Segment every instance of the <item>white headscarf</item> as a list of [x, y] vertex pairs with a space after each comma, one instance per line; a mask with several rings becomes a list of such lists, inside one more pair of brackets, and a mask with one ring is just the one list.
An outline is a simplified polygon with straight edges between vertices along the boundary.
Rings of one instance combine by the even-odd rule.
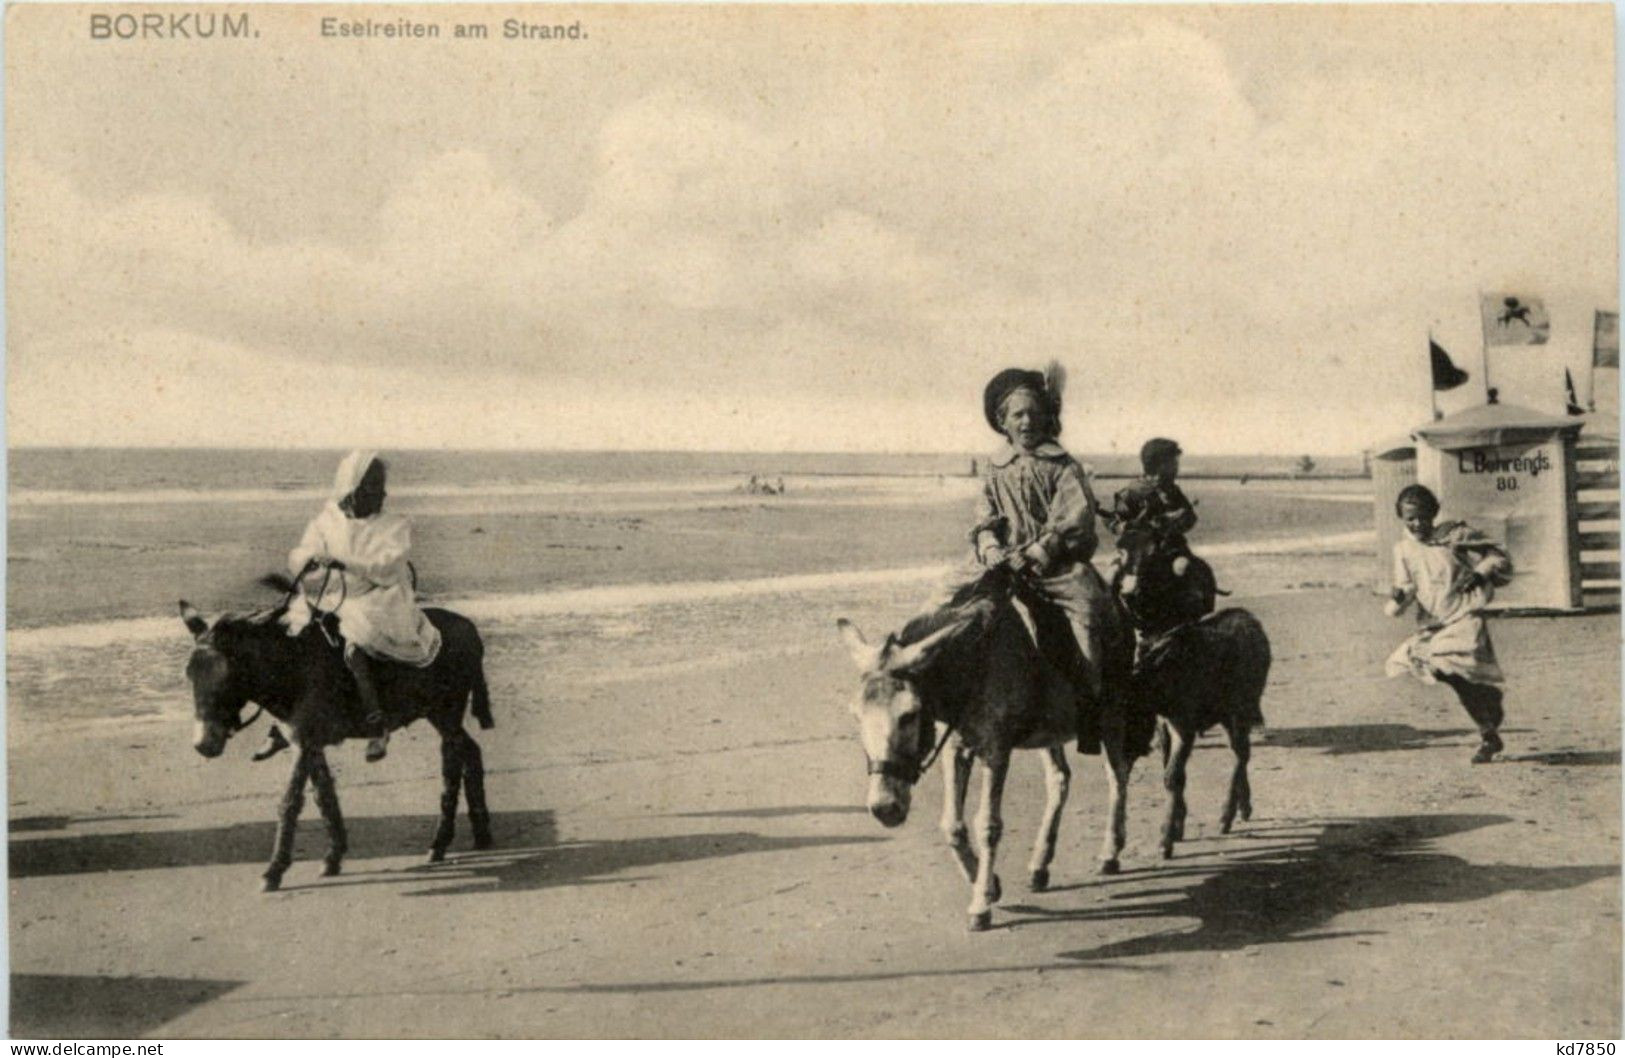
[[368, 450], [352, 450], [341, 462], [335, 475], [331, 499], [336, 503], [341, 503], [358, 488], [372, 463], [378, 460], [377, 452]]

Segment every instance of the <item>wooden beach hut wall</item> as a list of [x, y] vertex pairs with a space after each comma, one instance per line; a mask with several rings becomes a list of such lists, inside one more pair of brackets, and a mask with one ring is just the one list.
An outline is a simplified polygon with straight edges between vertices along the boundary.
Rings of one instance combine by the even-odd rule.
[[1593, 414], [1588, 417], [1575, 448], [1577, 473], [1573, 482], [1580, 554], [1581, 587], [1587, 609], [1618, 609], [1621, 601], [1620, 558], [1619, 423], [1616, 417]]
[[1395, 515], [1394, 504], [1400, 491], [1417, 480], [1415, 443], [1408, 435], [1381, 443], [1372, 449], [1371, 469], [1376, 537], [1376, 560], [1372, 587], [1377, 593], [1386, 594], [1392, 586], [1392, 549], [1404, 531]]
[[1516, 405], [1489, 404], [1462, 411], [1415, 429], [1417, 478], [1440, 497], [1441, 520], [1464, 519], [1509, 549], [1516, 571], [1510, 584], [1497, 591], [1494, 609], [1577, 610], [1582, 604], [1576, 492], [1575, 442], [1583, 422], [1577, 418], [1555, 416]]

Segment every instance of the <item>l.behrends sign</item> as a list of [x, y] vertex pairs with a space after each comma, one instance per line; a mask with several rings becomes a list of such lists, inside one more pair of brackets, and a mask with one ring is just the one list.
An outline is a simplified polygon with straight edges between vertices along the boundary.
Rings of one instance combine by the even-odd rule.
[[257, 31], [251, 30], [248, 12], [236, 13], [195, 12], [163, 13], [149, 11], [137, 14], [121, 13], [113, 15], [98, 13], [89, 15], [89, 37], [95, 40], [224, 39], [245, 39], [258, 36]]
[[1469, 451], [1457, 452], [1458, 471], [1463, 474], [1495, 474], [1526, 473], [1531, 477], [1537, 477], [1541, 472], [1552, 469], [1553, 463], [1549, 455], [1544, 452], [1530, 456], [1504, 457], [1482, 450]]

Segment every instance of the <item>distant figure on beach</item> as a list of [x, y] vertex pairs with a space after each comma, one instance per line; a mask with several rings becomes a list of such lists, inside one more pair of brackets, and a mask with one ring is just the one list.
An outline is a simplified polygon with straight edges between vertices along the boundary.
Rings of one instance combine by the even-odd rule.
[[974, 478], [979, 477], [979, 465], [977, 459], [972, 458], [970, 462], [969, 477]]
[[776, 489], [776, 493], [782, 496], [785, 492], [785, 483], [783, 477], [781, 476], [777, 478]]
[[1385, 609], [1390, 616], [1399, 616], [1414, 601], [1420, 630], [1405, 641], [1385, 663], [1389, 677], [1409, 674], [1427, 684], [1442, 682], [1452, 688], [1479, 731], [1482, 742], [1470, 761], [1485, 764], [1504, 748], [1498, 730], [1504, 721], [1503, 678], [1482, 611], [1493, 598], [1494, 586], [1508, 583], [1513, 568], [1507, 553], [1462, 521], [1433, 524], [1441, 505], [1426, 486], [1412, 484], [1398, 494], [1395, 509], [1407, 532], [1394, 546], [1394, 586]]
[[[312, 585], [315, 607], [335, 615], [344, 640], [343, 660], [356, 682], [368, 725], [378, 732], [367, 744], [366, 759], [370, 762], [383, 759], [387, 752], [387, 723], [377, 689], [374, 666], [379, 660], [427, 668], [439, 653], [442, 635], [416, 603], [414, 577], [409, 561], [412, 529], [405, 516], [383, 513], [387, 466], [375, 453], [357, 450], [347, 455], [338, 468], [329, 501], [306, 528], [300, 542], [289, 555], [288, 565], [298, 585]], [[316, 615], [309, 592], [296, 592], [283, 619], [289, 635], [298, 635]], [[264, 759], [286, 747], [286, 740], [274, 724], [255, 760]]]

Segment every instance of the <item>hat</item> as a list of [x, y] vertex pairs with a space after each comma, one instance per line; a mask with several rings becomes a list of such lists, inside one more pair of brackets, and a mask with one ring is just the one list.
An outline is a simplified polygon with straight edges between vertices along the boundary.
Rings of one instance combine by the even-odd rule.
[[1038, 371], [1015, 368], [1008, 368], [996, 374], [984, 389], [984, 413], [989, 426], [996, 432], [1003, 433], [999, 421], [1000, 408], [1007, 397], [1017, 389], [1030, 389], [1041, 398], [1059, 418], [1057, 403], [1048, 391], [1044, 374]]
[[335, 474], [331, 497], [334, 502], [342, 502], [358, 488], [373, 463], [380, 461], [376, 452], [365, 450], [352, 450], [341, 462]]
[[1160, 465], [1167, 458], [1181, 455], [1182, 451], [1179, 445], [1174, 440], [1163, 438], [1152, 438], [1142, 446], [1140, 456], [1142, 467], [1148, 474], [1153, 467]]

